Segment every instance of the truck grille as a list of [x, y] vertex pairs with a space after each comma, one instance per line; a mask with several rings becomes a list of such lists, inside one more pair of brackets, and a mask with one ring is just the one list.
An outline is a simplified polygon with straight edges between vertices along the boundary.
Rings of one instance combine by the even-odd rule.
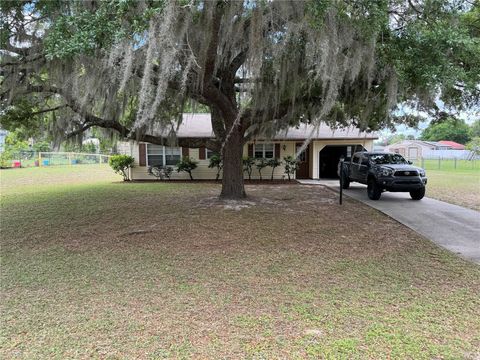
[[418, 180], [399, 180], [395, 181], [395, 184], [400, 185], [411, 185], [418, 184], [422, 183]]
[[418, 176], [418, 172], [414, 170], [410, 171], [396, 171], [394, 175], [397, 176]]

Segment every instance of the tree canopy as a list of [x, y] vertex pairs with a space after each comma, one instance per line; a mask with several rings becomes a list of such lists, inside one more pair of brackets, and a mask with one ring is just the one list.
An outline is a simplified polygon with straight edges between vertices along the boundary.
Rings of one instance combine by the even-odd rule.
[[456, 142], [461, 144], [465, 144], [472, 139], [471, 132], [471, 128], [466, 124], [464, 120], [449, 117], [441, 122], [435, 122], [430, 124], [427, 128], [422, 131], [421, 138], [422, 140], [433, 141], [447, 140]]
[[[225, 161], [222, 196], [239, 197], [244, 195], [241, 150], [245, 142], [256, 137], [267, 138], [303, 121], [318, 126], [322, 121], [334, 127], [353, 125], [365, 130], [372, 130], [414, 120], [395, 111], [399, 103], [429, 111], [435, 111], [435, 99], [439, 97], [447, 107], [458, 109], [478, 105], [480, 90], [479, 4], [471, 1], [329, 0], [281, 1], [210, 1], [188, 0], [166, 1], [65, 1], [38, 0], [15, 2], [2, 2], [0, 6], [5, 18], [1, 30], [2, 71], [1, 78], [2, 114], [24, 110], [25, 100], [36, 111], [56, 111], [55, 132], [64, 137], [75, 136], [92, 127], [99, 127], [118, 132], [124, 137], [159, 144], [175, 143], [191, 147], [205, 146], [220, 153]], [[210, 110], [215, 137], [211, 139], [175, 139], [175, 131], [185, 108], [194, 109], [197, 104]]]

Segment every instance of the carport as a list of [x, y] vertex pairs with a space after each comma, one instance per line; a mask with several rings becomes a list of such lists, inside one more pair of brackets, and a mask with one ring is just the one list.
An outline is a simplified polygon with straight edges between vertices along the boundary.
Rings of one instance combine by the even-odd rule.
[[339, 160], [342, 155], [346, 158], [351, 156], [354, 152], [365, 150], [364, 146], [353, 144], [349, 144], [345, 145], [326, 145], [319, 153], [319, 178], [338, 178], [337, 172], [337, 168]]

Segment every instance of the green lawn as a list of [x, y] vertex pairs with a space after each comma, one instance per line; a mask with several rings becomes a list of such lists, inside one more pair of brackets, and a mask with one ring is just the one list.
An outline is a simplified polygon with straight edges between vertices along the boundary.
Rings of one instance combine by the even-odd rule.
[[429, 182], [427, 186], [427, 196], [454, 204], [480, 211], [480, 161], [454, 160], [418, 160], [413, 164], [426, 169], [427, 175]]
[[0, 359], [79, 358], [282, 358], [373, 359], [477, 359], [480, 355], [480, 266], [469, 263], [438, 247], [396, 222], [372, 209], [349, 199], [337, 206], [337, 195], [318, 186], [260, 185], [247, 187], [250, 198], [244, 202], [217, 201], [219, 186], [213, 184], [123, 183], [104, 166], [82, 166], [1, 170], [1, 326]]
[[480, 171], [472, 170], [458, 170], [454, 171], [450, 170], [427, 170], [428, 181], [427, 188], [427, 196], [458, 205], [470, 208], [475, 210], [480, 211]]

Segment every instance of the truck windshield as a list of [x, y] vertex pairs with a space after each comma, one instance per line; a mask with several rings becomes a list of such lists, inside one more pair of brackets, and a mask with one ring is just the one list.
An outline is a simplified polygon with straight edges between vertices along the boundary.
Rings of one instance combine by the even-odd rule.
[[374, 154], [370, 156], [370, 158], [371, 162], [375, 164], [407, 164], [407, 162], [401, 155], [395, 154]]

